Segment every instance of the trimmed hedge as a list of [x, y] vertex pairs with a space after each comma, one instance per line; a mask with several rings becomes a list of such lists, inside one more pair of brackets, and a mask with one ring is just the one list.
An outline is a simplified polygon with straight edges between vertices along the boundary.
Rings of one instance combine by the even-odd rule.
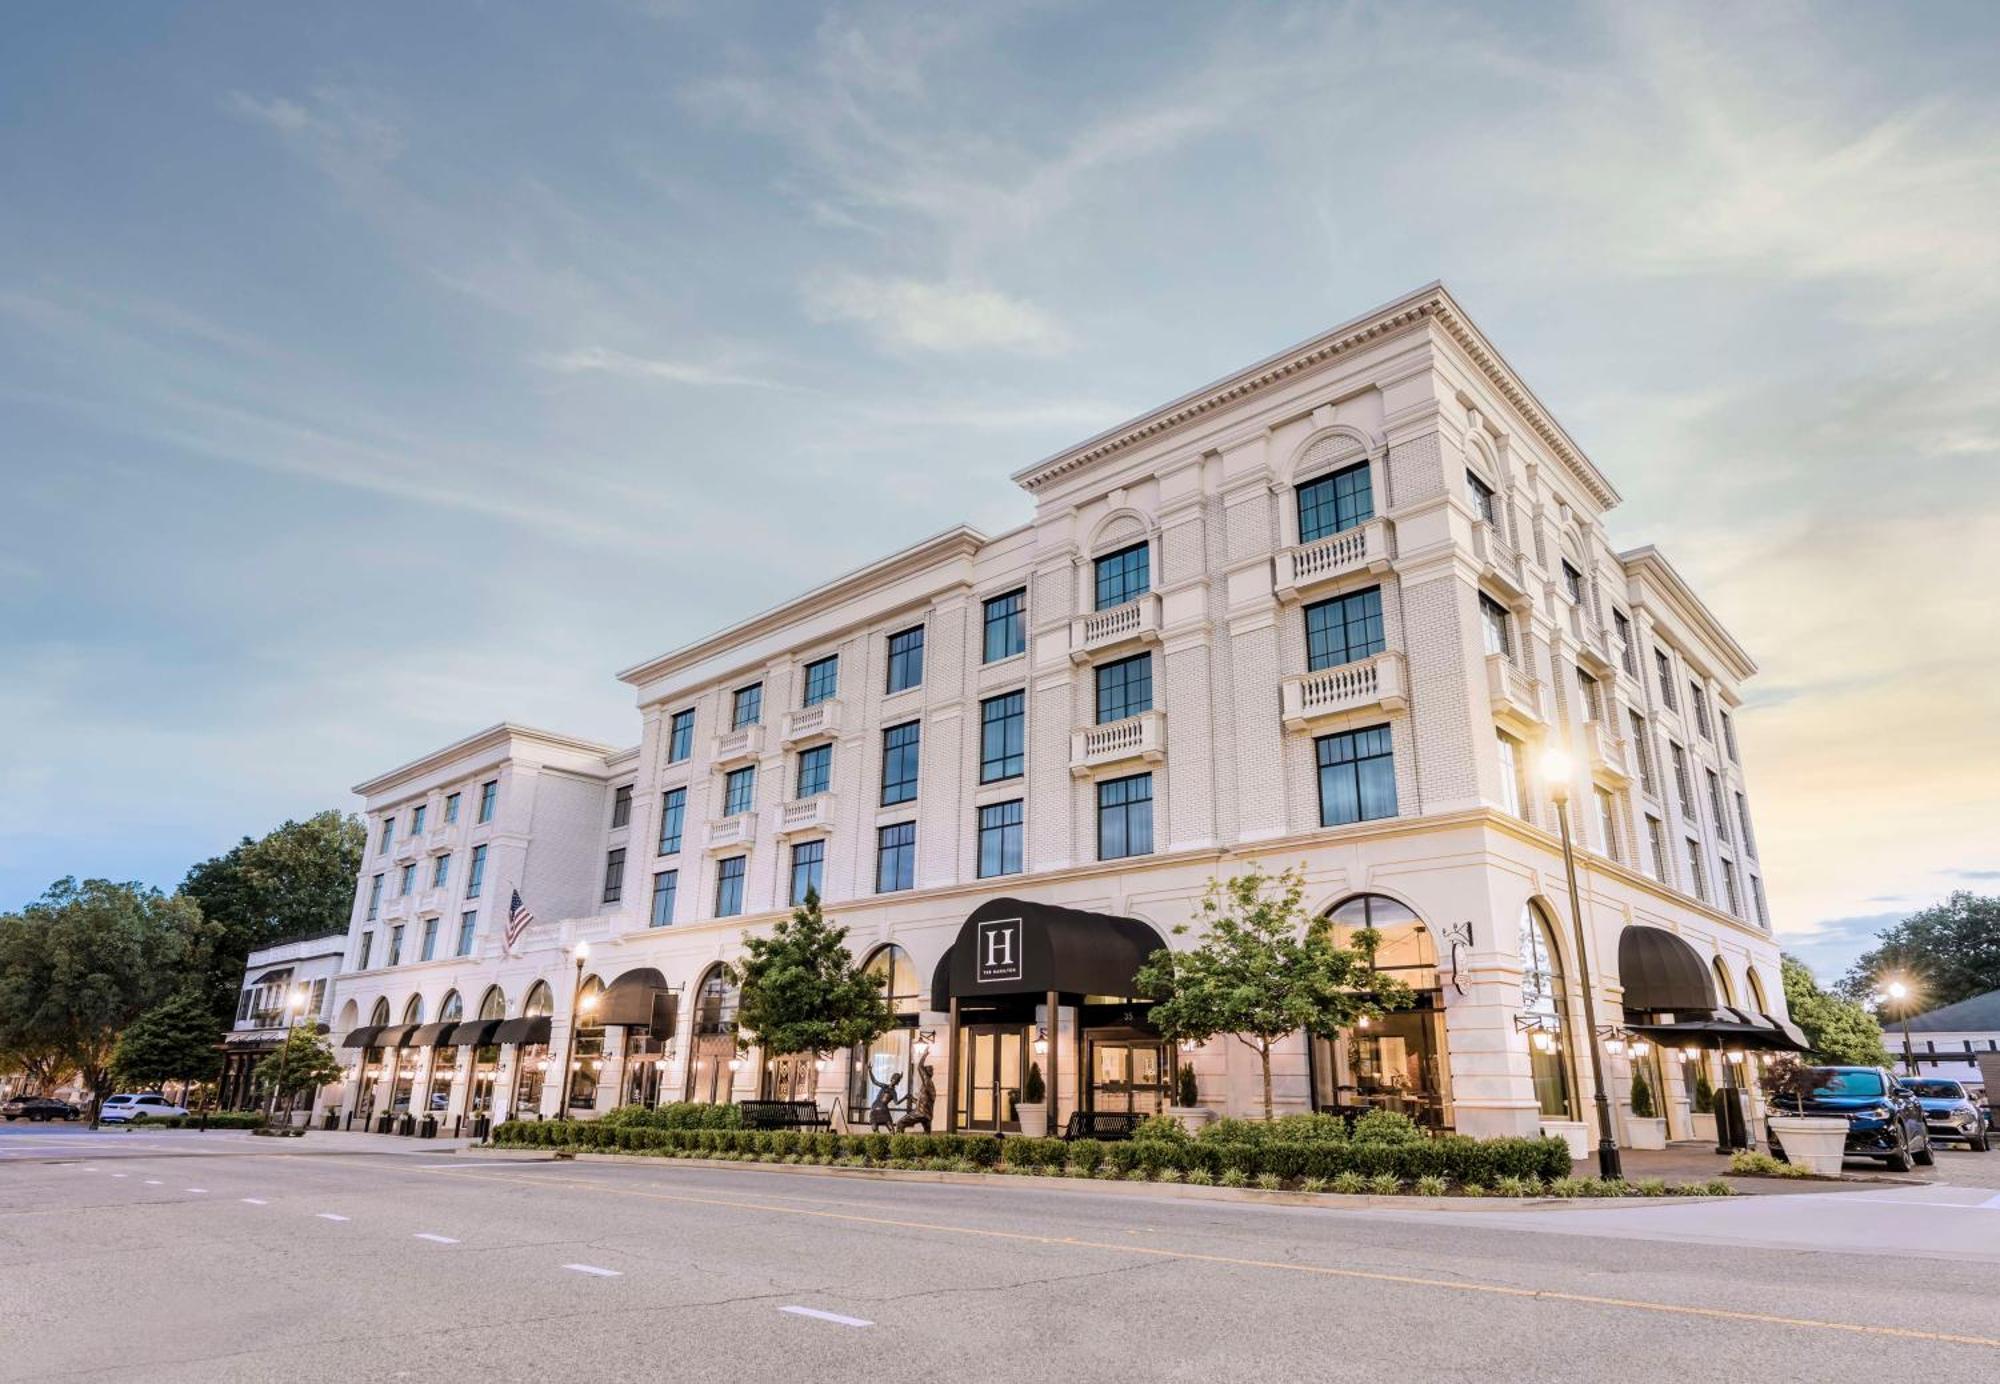
[[[165, 1117], [138, 1116], [126, 1121], [103, 1124], [100, 1128], [197, 1129], [202, 1128], [202, 1117], [197, 1113], [184, 1117]], [[252, 1111], [209, 1112], [206, 1128], [211, 1129], [253, 1129], [262, 1127], [267, 1121], [263, 1113]]]
[[597, 1123], [621, 1127], [660, 1129], [733, 1129], [741, 1127], [741, 1111], [736, 1105], [689, 1102], [673, 1102], [651, 1108], [635, 1105], [622, 1106], [606, 1113]]

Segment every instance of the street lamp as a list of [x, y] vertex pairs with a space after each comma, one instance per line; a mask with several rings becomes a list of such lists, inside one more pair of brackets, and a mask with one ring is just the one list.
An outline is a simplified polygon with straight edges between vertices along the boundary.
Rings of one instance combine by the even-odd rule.
[[290, 1042], [295, 1024], [307, 1005], [309, 996], [308, 988], [302, 984], [293, 988], [287, 999], [285, 1010], [286, 1017], [285, 1036], [281, 1043], [277, 1077], [274, 1082], [267, 1114], [267, 1120], [275, 1120], [277, 1099], [283, 1088], [287, 1074]]
[[1588, 959], [1586, 934], [1577, 879], [1568, 808], [1573, 768], [1570, 757], [1558, 748], [1551, 748], [1541, 757], [1541, 774], [1556, 806], [1575, 936], [1578, 969], [1582, 983], [1585, 1028], [1589, 1036], [1595, 1107], [1599, 1133], [1598, 1159], [1601, 1178], [1608, 1181], [1622, 1180], [1622, 1165], [1613, 1129], [1601, 1043], [1595, 1017], [1594, 985]]
[[1886, 987], [1886, 993], [1889, 1000], [1894, 1002], [1899, 1014], [1903, 1039], [1904, 1057], [1904, 1076], [1913, 1077], [1917, 1075], [1914, 1059], [1909, 1023], [1913, 987], [1899, 978], [1890, 981]]
[[567, 1118], [573, 1077], [572, 1072], [577, 1032], [583, 1015], [582, 987], [584, 970], [589, 956], [589, 943], [580, 939], [573, 949], [575, 976], [572, 994], [571, 1020], [567, 1030], [564, 1060], [558, 1071], [561, 1088], [557, 1118]]

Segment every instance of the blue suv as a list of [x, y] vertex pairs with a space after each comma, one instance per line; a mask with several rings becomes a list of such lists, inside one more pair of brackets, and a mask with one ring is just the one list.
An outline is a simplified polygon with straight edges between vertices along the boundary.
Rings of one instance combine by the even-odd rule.
[[[1773, 1113], [1844, 1117], [1849, 1122], [1845, 1150], [1849, 1156], [1881, 1159], [1893, 1171], [1908, 1172], [1913, 1163], [1929, 1166], [1934, 1163], [1925, 1113], [1916, 1096], [1888, 1070], [1875, 1067], [1825, 1067], [1814, 1069], [1821, 1080], [1803, 1106], [1795, 1096], [1779, 1095], [1772, 1100]], [[1783, 1152], [1775, 1134], [1771, 1139], [1773, 1148]]]

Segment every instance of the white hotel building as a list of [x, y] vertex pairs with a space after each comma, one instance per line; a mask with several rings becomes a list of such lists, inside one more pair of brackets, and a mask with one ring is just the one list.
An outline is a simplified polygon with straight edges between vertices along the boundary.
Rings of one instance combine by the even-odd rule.
[[[907, 1093], [913, 1052], [930, 1052], [941, 1127], [1010, 1129], [1027, 1064], [1049, 1076], [1055, 1112], [1163, 1108], [1178, 1063], [1194, 1066], [1204, 1106], [1251, 1114], [1260, 1097], [1254, 1056], [1228, 1038], [1174, 1054], [1152, 1033], [1130, 969], [1192, 917], [1205, 884], [1251, 866], [1304, 868], [1312, 908], [1385, 931], [1381, 963], [1418, 990], [1418, 1006], [1353, 1032], [1293, 1040], [1280, 1057], [1276, 1091], [1285, 1110], [1385, 1105], [1462, 1133], [1579, 1132], [1592, 1100], [1580, 987], [1594, 987], [1599, 1023], [1624, 1029], [1608, 1072], [1627, 1138], [1690, 1137], [1694, 1063], [1723, 1086], [1746, 1048], [1783, 1045], [1783, 998], [1732, 717], [1754, 664], [1656, 549], [1613, 550], [1603, 523], [1618, 494], [1441, 286], [1432, 285], [1020, 471], [1033, 519], [997, 537], [959, 526], [622, 674], [640, 710], [639, 744], [624, 750], [504, 724], [360, 784], [371, 836], [331, 1015], [351, 1071], [338, 1103], [359, 1120], [408, 1109], [442, 1120], [557, 1112], [559, 1069], [583, 994], [571, 1106], [602, 1111], [632, 1099], [728, 1100], [803, 1092], [812, 1076], [739, 1051], [724, 963], [813, 883], [854, 950], [885, 969], [905, 1025], [863, 1053], [825, 1054], [817, 1087], [856, 1116], [885, 1078]], [[1530, 768], [1551, 745], [1566, 749], [1589, 953], [1577, 957], [1551, 793]], [[998, 919], [1022, 960], [978, 965], [973, 938]], [[1633, 1066], [1644, 1068], [1667, 1126], [1630, 1117]], [[515, 890], [537, 918], [508, 955], [502, 937]]]

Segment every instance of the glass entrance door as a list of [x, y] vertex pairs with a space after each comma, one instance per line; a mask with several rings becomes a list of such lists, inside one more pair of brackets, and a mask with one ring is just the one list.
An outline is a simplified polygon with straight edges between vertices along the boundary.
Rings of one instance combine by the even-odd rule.
[[1090, 1079], [1089, 1110], [1100, 1112], [1134, 1113], [1149, 1116], [1162, 1113], [1171, 1102], [1170, 1080], [1171, 1070], [1165, 1043], [1155, 1037], [1122, 1035], [1088, 1038]]
[[1019, 1129], [1015, 1111], [1020, 1095], [1027, 1031], [1023, 1025], [981, 1025], [962, 1028], [959, 1033], [958, 1076], [956, 1095], [959, 1128], [969, 1131], [995, 1132]]

